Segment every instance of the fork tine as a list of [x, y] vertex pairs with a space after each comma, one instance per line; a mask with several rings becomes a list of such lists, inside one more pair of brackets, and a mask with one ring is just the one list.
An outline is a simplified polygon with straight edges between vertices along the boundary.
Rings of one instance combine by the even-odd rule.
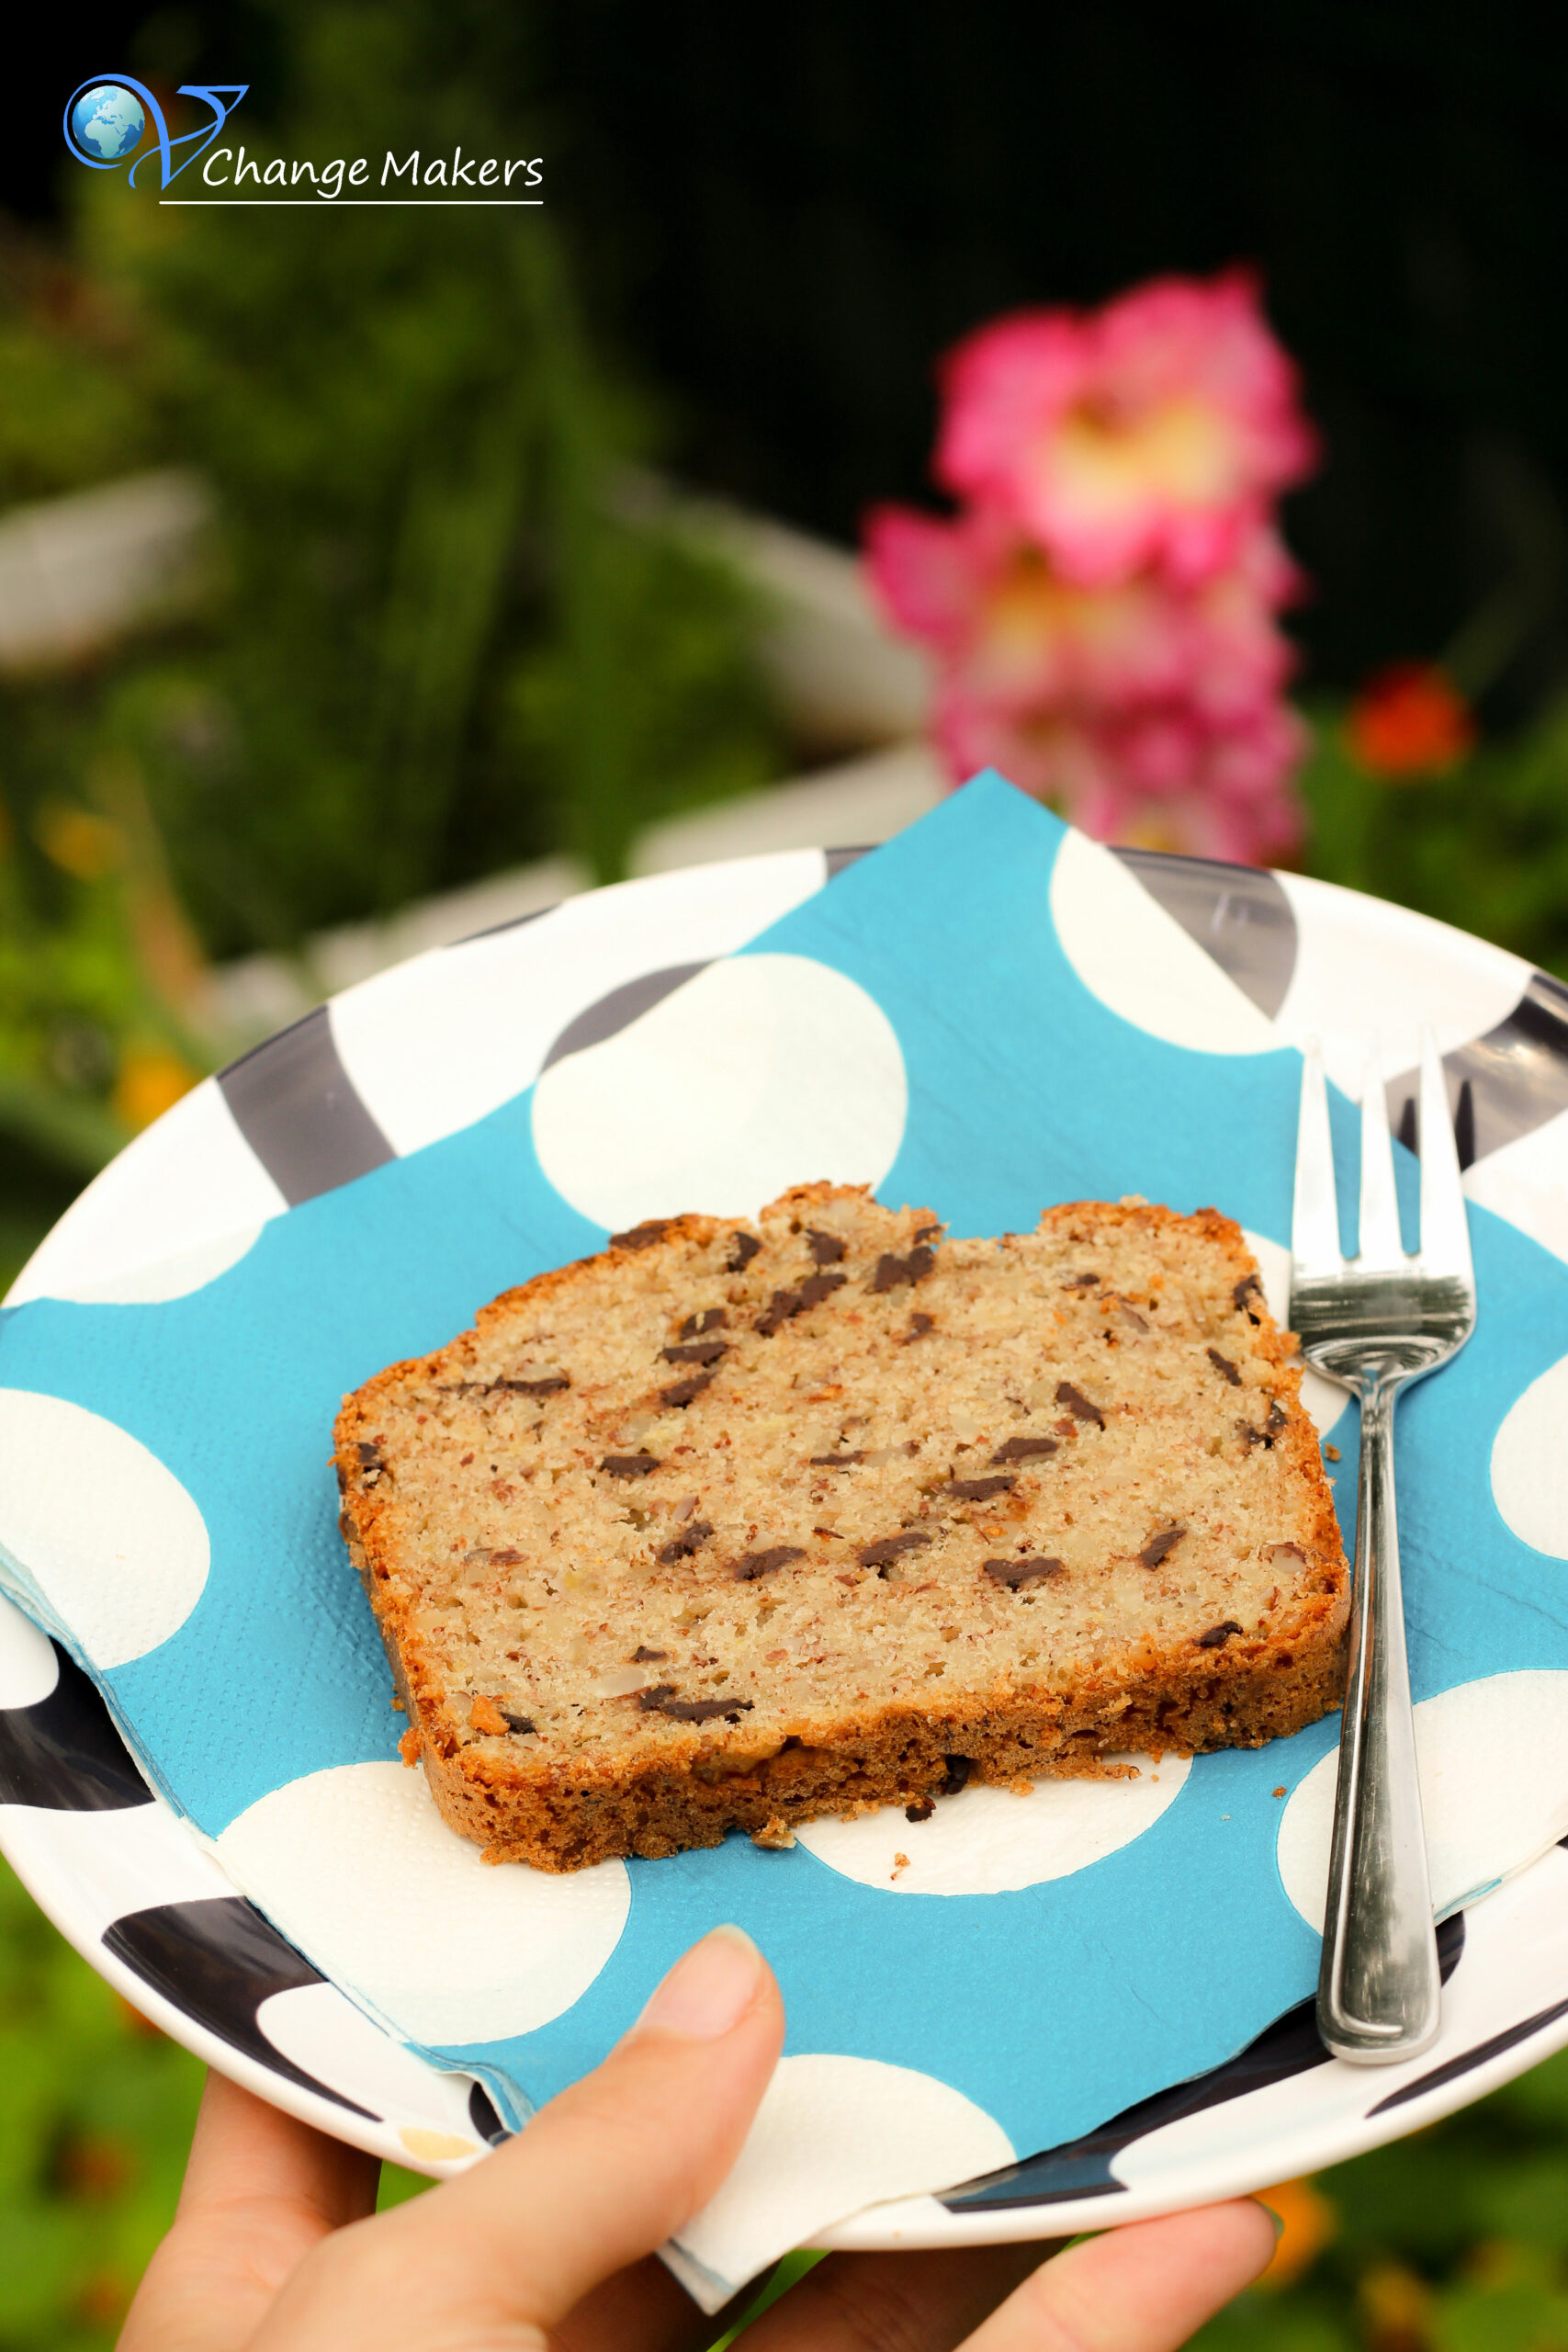
[[1304, 1052], [1295, 1170], [1292, 1233], [1293, 1276], [1298, 1279], [1339, 1272], [1342, 1269], [1326, 1087], [1321, 1048], [1316, 1039], [1310, 1039]]
[[1442, 1065], [1433, 1030], [1427, 1025], [1422, 1032], [1419, 1106], [1421, 1256], [1424, 1270], [1434, 1274], [1472, 1280], [1466, 1207]]
[[1394, 1180], [1386, 1098], [1376, 1039], [1368, 1042], [1361, 1101], [1361, 1160], [1358, 1258], [1362, 1268], [1392, 1266], [1403, 1261], [1404, 1251]]

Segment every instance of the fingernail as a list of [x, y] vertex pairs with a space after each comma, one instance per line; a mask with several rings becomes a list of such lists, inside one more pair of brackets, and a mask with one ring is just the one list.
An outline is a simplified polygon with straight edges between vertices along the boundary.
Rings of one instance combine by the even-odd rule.
[[733, 2029], [755, 1996], [763, 1963], [761, 1953], [749, 1936], [734, 1925], [722, 1925], [710, 1932], [680, 1960], [656, 1990], [638, 2021], [638, 2030], [655, 2029], [694, 2041], [716, 2040]]

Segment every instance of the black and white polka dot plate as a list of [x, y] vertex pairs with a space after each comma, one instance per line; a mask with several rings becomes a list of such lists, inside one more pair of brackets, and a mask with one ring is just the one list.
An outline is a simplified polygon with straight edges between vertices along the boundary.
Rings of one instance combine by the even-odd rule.
[[[810, 851], [743, 860], [603, 890], [529, 922], [536, 985], [488, 1012], [471, 948], [434, 952], [344, 994], [198, 1088], [99, 1177], [42, 1246], [10, 1296], [142, 1302], [179, 1294], [237, 1261], [265, 1221], [467, 1125], [583, 1050], [603, 1044], [815, 892], [858, 853]], [[1410, 1135], [1419, 1024], [1438, 1028], [1471, 1196], [1568, 1260], [1568, 990], [1500, 951], [1409, 913], [1307, 880], [1143, 853], [1107, 855], [1073, 837], [1063, 854], [1051, 907], [1065, 952], [1088, 988], [1133, 1023], [1174, 1043], [1223, 1053], [1321, 1036], [1333, 1074], [1354, 1091], [1370, 1014], [1375, 1016], [1394, 1125]], [[502, 2132], [479, 2086], [430, 2065], [372, 2020], [282, 1938], [138, 1773], [95, 1686], [18, 1610], [0, 1600], [0, 1849], [62, 1932], [141, 2011], [209, 2064], [323, 2130], [432, 2175], [462, 2168]], [[871, 2206], [818, 2240], [860, 2249], [1055, 2235], [1204, 2201], [1315, 2169], [1435, 2120], [1568, 2043], [1568, 1852], [1556, 1846], [1444, 1926], [1444, 2033], [1434, 2052], [1402, 2067], [1363, 2072], [1325, 2058], [1306, 2008], [1292, 2012], [1224, 2065], [1140, 2104], [1091, 2133], [943, 2193]], [[1534, 1385], [1493, 1456], [1500, 1509], [1553, 1564], [1568, 1556], [1568, 1476], [1551, 1435], [1568, 1405], [1568, 1332], [1563, 1363]], [[1150, 952], [1151, 929], [1188, 941], [1179, 985]], [[1016, 2031], [1050, 1989], [1021, 1984]], [[809, 2100], [797, 2162], [817, 2161]]]

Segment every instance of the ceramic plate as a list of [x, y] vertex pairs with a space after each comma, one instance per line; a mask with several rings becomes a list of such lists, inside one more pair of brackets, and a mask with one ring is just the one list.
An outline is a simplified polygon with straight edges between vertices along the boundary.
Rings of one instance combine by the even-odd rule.
[[[139, 1777], [99, 1696], [79, 1669], [9, 1604], [0, 1600], [0, 1847], [45, 1911], [89, 1962], [157, 2024], [209, 2063], [301, 2118], [390, 2160], [437, 2175], [471, 2162], [502, 2131], [482, 2087], [429, 2065], [368, 2019], [272, 1928]], [[1325, 2058], [1304, 2005], [1220, 2068], [1142, 2103], [1083, 2138], [943, 2194], [872, 2207], [818, 2242], [863, 2249], [1056, 2235], [1205, 2201], [1309, 2172], [1432, 2121], [1568, 2043], [1568, 1852], [1558, 1847], [1444, 1927], [1445, 2024], [1436, 2049], [1402, 2067], [1360, 2071]], [[1282, 1044], [1321, 1036], [1334, 1078], [1356, 1092], [1369, 1006], [1375, 1008], [1393, 1125], [1413, 1139], [1418, 1024], [1437, 1025], [1471, 1195], [1568, 1259], [1568, 991], [1511, 956], [1406, 911], [1302, 878], [1130, 851], [1123, 864], [1270, 1022]], [[46, 1240], [10, 1297], [157, 1298], [160, 1265], [208, 1252], [216, 1273], [267, 1218], [452, 1131], [474, 1114], [455, 1099], [438, 1051], [386, 1052], [405, 967], [345, 993], [198, 1088], [102, 1174]], [[520, 1087], [537, 1069], [615, 1035], [697, 971], [806, 899], [860, 853], [809, 851], [742, 860], [621, 886], [574, 902], [570, 940], [539, 931], [539, 1035], [517, 1042]], [[1114, 927], [1066, 924], [1063, 943], [1082, 978], [1113, 1009], [1150, 1026], [1148, 989]], [[429, 985], [439, 952], [421, 961], [420, 999], [446, 1022], [470, 1017], [454, 956], [451, 989]]]

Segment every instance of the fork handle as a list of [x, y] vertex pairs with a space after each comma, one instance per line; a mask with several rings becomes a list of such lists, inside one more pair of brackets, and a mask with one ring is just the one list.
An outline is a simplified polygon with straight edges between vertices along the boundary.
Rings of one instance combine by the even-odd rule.
[[1359, 2064], [1394, 2064], [1427, 2050], [1439, 2030], [1440, 1981], [1418, 1781], [1399, 1565], [1392, 1425], [1399, 1377], [1373, 1374], [1362, 1385], [1354, 1600], [1317, 2007], [1320, 2037], [1336, 2056]]

